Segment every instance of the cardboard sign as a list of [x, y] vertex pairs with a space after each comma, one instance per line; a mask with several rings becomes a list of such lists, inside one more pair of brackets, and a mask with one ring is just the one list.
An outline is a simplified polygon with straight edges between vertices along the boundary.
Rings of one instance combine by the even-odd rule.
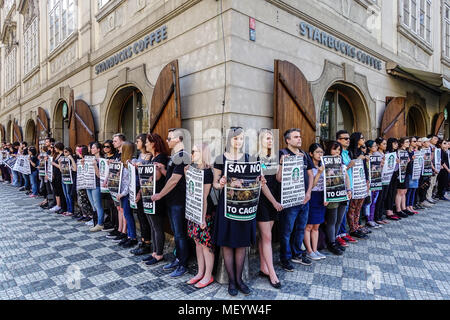
[[283, 159], [282, 168], [281, 195], [281, 204], [284, 209], [295, 206], [302, 205], [305, 198], [304, 164], [303, 156], [288, 156]]
[[368, 194], [367, 191], [367, 186], [365, 174], [364, 169], [364, 163], [362, 159], [357, 159], [356, 161], [355, 159], [355, 164], [352, 168], [353, 186], [352, 194], [352, 199], [362, 199], [366, 198]]

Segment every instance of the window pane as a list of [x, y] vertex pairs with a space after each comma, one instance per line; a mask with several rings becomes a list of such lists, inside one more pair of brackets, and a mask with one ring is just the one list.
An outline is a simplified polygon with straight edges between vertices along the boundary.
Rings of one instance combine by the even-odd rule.
[[410, 9], [409, 5], [410, 0], [403, 0], [403, 23], [408, 26], [409, 26]]
[[411, 0], [411, 28], [413, 32], [416, 32], [416, 28], [417, 14], [417, 6], [416, 4], [417, 0]]

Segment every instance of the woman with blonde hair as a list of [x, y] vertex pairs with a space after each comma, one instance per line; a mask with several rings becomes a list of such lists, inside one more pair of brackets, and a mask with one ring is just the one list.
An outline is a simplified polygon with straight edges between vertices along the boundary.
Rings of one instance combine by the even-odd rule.
[[[198, 268], [197, 274], [186, 283], [190, 284], [195, 284], [195, 287], [199, 289], [207, 286], [214, 281], [212, 274], [214, 263], [214, 247], [211, 240], [211, 237], [213, 225], [213, 216], [214, 205], [210, 195], [211, 188], [213, 181], [213, 173], [211, 168], [210, 151], [207, 142], [200, 145], [194, 145], [192, 149], [192, 166], [203, 171], [203, 182], [204, 186], [203, 193], [203, 203], [202, 224], [199, 225], [191, 221], [188, 222], [188, 236], [194, 240], [196, 245], [196, 252]], [[186, 167], [185, 172], [187, 171], [188, 167]]]

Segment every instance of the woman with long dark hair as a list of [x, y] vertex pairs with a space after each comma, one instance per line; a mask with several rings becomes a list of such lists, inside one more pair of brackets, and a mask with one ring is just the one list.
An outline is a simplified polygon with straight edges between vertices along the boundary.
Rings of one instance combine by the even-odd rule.
[[[408, 176], [408, 168], [403, 181], [404, 182], [399, 182], [397, 187], [397, 191], [395, 201], [396, 210], [395, 214], [400, 217], [404, 218], [408, 217], [410, 213], [406, 208], [406, 195], [408, 188], [409, 181]], [[404, 137], [399, 140], [399, 148], [397, 152], [398, 156], [400, 155], [400, 150], [407, 152], [410, 145], [410, 141], [409, 137]], [[410, 160], [408, 160], [408, 167], [409, 167]]]
[[[377, 224], [388, 224], [388, 221], [383, 219], [386, 198], [389, 185], [387, 184], [382, 184], [382, 190], [379, 191], [378, 199], [376, 203], [375, 208], [374, 219]], [[382, 157], [384, 164], [385, 155], [387, 148], [387, 140], [382, 137], [378, 137], [375, 141], [378, 147], [378, 150], [374, 154]]]
[[31, 145], [28, 149], [28, 154], [30, 158], [30, 170], [31, 168], [30, 180], [32, 191], [30, 195], [31, 198], [34, 198], [38, 196], [38, 190], [39, 186], [38, 181], [38, 173], [39, 173], [37, 168], [39, 164], [39, 161], [37, 157], [37, 151], [35, 147]]
[[439, 172], [437, 179], [438, 183], [437, 184], [437, 196], [440, 200], [449, 201], [450, 199], [444, 196], [448, 188], [448, 184], [450, 169], [449, 156], [448, 152], [449, 146], [449, 140], [444, 140], [436, 146], [441, 148], [441, 169]]
[[[398, 180], [398, 176], [399, 160], [397, 159], [394, 172], [391, 177], [391, 179], [387, 189], [385, 205], [387, 219], [394, 221], [401, 220], [401, 217], [393, 213], [393, 210], [395, 202], [395, 196], [397, 192]], [[395, 138], [389, 138], [387, 141], [387, 149], [386, 147], [387, 153], [392, 153], [397, 152], [398, 146], [398, 140]]]
[[61, 142], [56, 142], [54, 148], [54, 150], [52, 154], [53, 160], [52, 164], [53, 168], [52, 180], [52, 184], [56, 201], [56, 206], [50, 209], [49, 211], [54, 212], [58, 214], [62, 214], [64, 212], [62, 208], [61, 197], [64, 197], [64, 194], [62, 186], [62, 180], [60, 168], [59, 161], [62, 156], [64, 148], [64, 144]]
[[67, 208], [66, 212], [63, 213], [64, 216], [72, 216], [74, 212], [73, 188], [75, 186], [76, 172], [76, 163], [73, 157], [73, 152], [71, 148], [67, 146], [67, 147], [64, 148], [63, 152], [63, 156], [69, 160], [70, 164], [70, 169], [72, 172], [72, 183], [62, 183], [62, 186], [64, 195], [66, 202]]
[[413, 206], [414, 206], [416, 194], [419, 184], [419, 179], [413, 180], [413, 171], [415, 156], [415, 152], [418, 150], [417, 145], [417, 138], [413, 136], [410, 139], [410, 145], [407, 151], [409, 155], [410, 161], [408, 164], [407, 169], [406, 175], [408, 176], [408, 182], [407, 187], [408, 187], [406, 195], [406, 213], [411, 215], [411, 213], [418, 214], [418, 212], [414, 210]]

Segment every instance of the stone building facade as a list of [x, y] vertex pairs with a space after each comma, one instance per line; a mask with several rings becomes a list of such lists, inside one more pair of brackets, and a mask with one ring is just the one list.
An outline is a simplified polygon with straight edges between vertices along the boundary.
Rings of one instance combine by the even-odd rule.
[[369, 139], [382, 135], [423, 135], [433, 132], [448, 136], [450, 60], [450, 0], [159, 0], [46, 0], [0, 0], [1, 45], [0, 50], [0, 134], [3, 141], [38, 141], [48, 135], [71, 145], [110, 138], [114, 132], [124, 132], [131, 141], [135, 135], [152, 130], [165, 136], [167, 127], [180, 125], [191, 132], [201, 132], [209, 139], [208, 130], [242, 126], [247, 129], [301, 127], [308, 142], [332, 139], [335, 131], [342, 128], [363, 132]]

